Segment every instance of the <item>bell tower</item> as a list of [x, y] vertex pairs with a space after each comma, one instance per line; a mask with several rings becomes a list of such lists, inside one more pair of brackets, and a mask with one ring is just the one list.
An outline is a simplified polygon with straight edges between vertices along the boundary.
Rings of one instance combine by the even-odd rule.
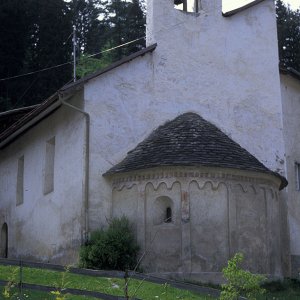
[[168, 101], [173, 103], [177, 102], [186, 107], [185, 111], [193, 110], [215, 124], [261, 161], [270, 169], [284, 172], [284, 166], [279, 163], [280, 159], [284, 159], [284, 148], [282, 132], [282, 112], [278, 60], [277, 32], [275, 6], [272, 0], [255, 0], [249, 5], [244, 5], [227, 16], [222, 13], [222, 3], [226, 0], [168, 0], [147, 0], [147, 46], [158, 43], [152, 57], [154, 69], [155, 89], [159, 90], [157, 103]]
[[[147, 45], [151, 44], [155, 41], [157, 37], [157, 33], [163, 33], [163, 32], [179, 25], [178, 23], [192, 21], [196, 26], [195, 21], [196, 19], [203, 14], [210, 13], [214, 13], [219, 12], [219, 18], [222, 14], [222, 0], [154, 0], [147, 0]], [[192, 29], [191, 24], [189, 24], [190, 31]]]

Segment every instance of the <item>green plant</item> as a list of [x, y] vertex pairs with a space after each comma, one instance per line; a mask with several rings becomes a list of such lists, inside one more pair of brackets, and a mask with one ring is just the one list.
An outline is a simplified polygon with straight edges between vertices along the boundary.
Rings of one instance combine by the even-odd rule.
[[63, 289], [64, 290], [67, 288], [68, 284], [67, 280], [67, 276], [70, 270], [70, 266], [66, 266], [64, 271], [61, 276], [60, 282], [56, 283], [56, 290], [54, 291], [52, 291], [49, 293], [55, 296], [55, 300], [64, 300], [68, 299], [68, 294], [63, 293]]
[[13, 268], [13, 269], [10, 276], [8, 277], [8, 281], [6, 285], [4, 287], [2, 294], [5, 300], [6, 299], [11, 299], [17, 294], [13, 292], [13, 288], [17, 285], [17, 275], [19, 271], [19, 268], [17, 267], [15, 268]]
[[92, 233], [90, 240], [86, 245], [82, 246], [80, 253], [80, 266], [87, 268], [108, 269], [121, 270], [132, 269], [135, 267], [137, 260], [137, 256], [139, 248], [135, 240], [130, 223], [126, 217], [113, 219], [106, 230], [102, 229]]
[[250, 300], [255, 300], [258, 295], [265, 293], [265, 290], [261, 287], [261, 283], [266, 279], [263, 275], [259, 275], [253, 274], [251, 272], [243, 270], [240, 265], [244, 259], [243, 253], [236, 253], [234, 257], [228, 261], [228, 265], [222, 270], [224, 278], [227, 280], [227, 283], [222, 285], [222, 290], [220, 300], [236, 300], [242, 295], [246, 296]]

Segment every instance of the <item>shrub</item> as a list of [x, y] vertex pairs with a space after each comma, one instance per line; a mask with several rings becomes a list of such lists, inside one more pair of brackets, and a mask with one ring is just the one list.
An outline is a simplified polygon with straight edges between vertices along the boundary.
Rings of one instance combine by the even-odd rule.
[[242, 295], [246, 296], [250, 300], [255, 300], [257, 295], [265, 293], [265, 290], [260, 286], [262, 282], [267, 279], [261, 275], [252, 274], [251, 272], [243, 270], [240, 265], [244, 258], [242, 253], [237, 253], [232, 259], [228, 261], [228, 266], [222, 270], [224, 278], [227, 280], [227, 283], [222, 285], [222, 290], [220, 300], [236, 300]]
[[103, 229], [93, 232], [89, 241], [86, 245], [82, 246], [80, 253], [80, 266], [86, 268], [119, 270], [132, 269], [134, 268], [137, 262], [137, 256], [139, 249], [134, 236], [130, 223], [126, 217], [113, 219], [106, 230]]

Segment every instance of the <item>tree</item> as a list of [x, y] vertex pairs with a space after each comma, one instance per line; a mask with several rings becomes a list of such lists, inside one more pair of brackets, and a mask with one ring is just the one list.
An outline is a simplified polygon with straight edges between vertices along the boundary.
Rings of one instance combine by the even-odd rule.
[[[144, 12], [142, 8], [142, 2], [135, 0], [131, 2], [122, 0], [110, 0], [107, 5], [103, 13], [103, 21], [110, 29], [107, 38], [107, 42], [111, 47], [115, 47], [130, 41], [135, 40], [141, 38], [145, 36], [145, 16]], [[112, 54], [112, 59], [115, 60], [121, 59], [122, 57], [139, 50], [145, 46], [145, 40], [141, 39], [135, 43], [121, 48], [117, 48]]]
[[[89, 54], [94, 54], [144, 36], [145, 32], [145, 18], [141, 3], [137, 0], [130, 1], [122, 0], [73, 0], [69, 3], [62, 0], [3, 0], [0, 5], [0, 78], [4, 78], [32, 72], [32, 75], [11, 80], [0, 81], [0, 111], [39, 103], [44, 100], [72, 78], [72, 64], [64, 64], [72, 61], [72, 42], [73, 24], [76, 28], [77, 44], [76, 57], [81, 57], [80, 66], [84, 72], [105, 66], [113, 61], [130, 54], [144, 47], [146, 41], [140, 40], [123, 48], [97, 55], [92, 59], [86, 59]], [[38, 73], [36, 71], [64, 63], [62, 67]]]
[[[66, 3], [62, 0], [55, 0], [51, 1], [43, 0], [25, 0], [21, 1], [13, 0], [6, 0], [0, 4], [0, 29], [1, 33], [0, 38], [0, 58], [1, 56], [0, 78], [2, 78], [32, 72], [65, 62], [70, 60], [71, 54], [71, 43], [68, 39], [72, 26], [69, 11]], [[0, 82], [0, 97], [2, 100], [0, 110], [7, 108], [15, 108], [40, 102], [49, 96], [71, 78], [71, 67], [66, 66], [60, 70], [54, 69], [50, 71], [32, 74], [33, 75]]]
[[[106, 66], [115, 61], [120, 59], [145, 47], [145, 41], [143, 38], [145, 35], [145, 15], [143, 7], [144, 1], [133, 0], [133, 2], [121, 0], [110, 0], [106, 1], [102, 1], [92, 4], [97, 7], [97, 12], [93, 17], [97, 16], [97, 20], [95, 20], [92, 26], [85, 32], [86, 42], [80, 46], [80, 58], [78, 65], [77, 76], [81, 77]], [[92, 58], [88, 58], [89, 54], [102, 52], [109, 49], [113, 48], [134, 40], [138, 40], [137, 41], [122, 47], [119, 47], [111, 51], [102, 53]], [[79, 13], [83, 16], [85, 14]]]
[[[30, 23], [27, 17], [26, 10], [26, 5], [25, 1], [11, 0], [3, 0], [0, 5], [0, 78], [7, 77], [19, 74], [22, 70], [26, 51], [28, 34], [27, 34]], [[10, 82], [8, 83], [0, 82], [0, 111], [12, 108], [12, 99], [17, 88], [16, 82]]]
[[282, 0], [277, 0], [276, 3], [277, 25], [278, 35], [278, 42], [280, 62], [283, 67], [291, 67], [297, 70], [300, 70], [300, 10], [292, 11], [290, 7], [285, 5]]

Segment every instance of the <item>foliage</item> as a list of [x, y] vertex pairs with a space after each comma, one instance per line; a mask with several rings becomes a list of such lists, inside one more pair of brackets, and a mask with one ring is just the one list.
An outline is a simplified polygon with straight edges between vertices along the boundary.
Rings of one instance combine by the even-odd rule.
[[88, 56], [90, 55], [81, 55], [81, 56], [77, 64], [76, 71], [76, 76], [79, 78], [81, 78], [98, 70], [102, 69], [107, 66], [111, 63], [111, 61], [108, 57], [108, 59], [105, 59], [105, 57], [100, 58], [102, 59], [98, 59], [91, 57]]
[[[63, 0], [25, 0], [21, 1], [15, 0], [5, 0], [0, 2], [0, 78], [5, 78], [38, 70], [66, 62], [70, 60], [72, 48], [71, 41], [68, 37], [71, 31], [72, 25], [70, 12], [66, 4]], [[0, 97], [7, 99], [13, 108], [31, 105], [40, 102], [49, 96], [67, 81], [71, 78], [71, 65], [62, 68], [34, 74], [28, 76], [0, 82]], [[6, 108], [1, 106], [0, 110], [4, 110]]]
[[[107, 38], [107, 42], [109, 42], [113, 48], [114, 47], [136, 39], [141, 38], [145, 36], [145, 15], [142, 8], [143, 1], [135, 0], [130, 1], [114, 0], [109, 0], [103, 12], [103, 22], [110, 28], [109, 35]], [[139, 50], [145, 46], [145, 40], [143, 39], [132, 44], [122, 47], [118, 48], [111, 53], [113, 60], [117, 60], [123, 57]]]
[[65, 300], [69, 299], [69, 295], [62, 292], [68, 287], [69, 282], [65, 281], [67, 280], [67, 276], [70, 270], [70, 266], [66, 266], [65, 269], [64, 273], [63, 271], [62, 273], [60, 281], [57, 283], [56, 284], [56, 289], [55, 291], [51, 291], [51, 294], [55, 296], [55, 300]]
[[113, 219], [106, 230], [102, 229], [92, 233], [90, 241], [82, 247], [80, 254], [80, 265], [86, 268], [109, 269], [118, 270], [133, 269], [137, 262], [137, 255], [139, 248], [135, 240], [130, 223], [126, 217]]
[[284, 4], [282, 0], [277, 0], [276, 3], [277, 25], [278, 35], [278, 42], [280, 62], [283, 67], [291, 67], [297, 70], [300, 70], [300, 14], [300, 10], [293, 11], [289, 6]]
[[78, 61], [76, 69], [76, 76], [77, 78], [81, 78], [96, 71], [98, 69], [99, 69], [103, 68], [103, 64], [101, 60], [94, 58], [90, 57], [87, 55], [81, 55], [79, 60]]
[[[2, 0], [0, 4], [0, 79], [33, 72], [32, 75], [8, 80], [0, 81], [0, 112], [6, 110], [40, 103], [72, 79], [72, 59], [73, 51], [72, 42], [73, 24], [76, 28], [76, 57], [89, 53], [94, 54], [106, 49], [108, 45], [114, 47], [141, 37], [145, 36], [145, 16], [142, 7], [144, 0], [139, 1], [111, 0], [73, 0], [67, 2], [63, 0]], [[105, 64], [130, 54], [144, 47], [145, 41], [140, 40], [123, 48], [119, 48], [105, 55], [96, 56]], [[37, 73], [33, 73], [37, 70], [44, 69], [61, 64], [64, 66]], [[98, 66], [96, 61], [90, 59], [88, 65], [92, 65], [92, 72]], [[87, 75], [88, 67], [83, 73]]]
[[257, 296], [262, 294], [266, 291], [259, 285], [266, 279], [263, 275], [252, 274], [251, 272], [243, 270], [240, 265], [244, 259], [243, 253], [237, 253], [233, 258], [228, 261], [228, 266], [222, 270], [224, 278], [228, 281], [226, 284], [222, 285], [222, 290], [220, 298], [222, 300], [238, 300], [239, 296], [244, 295], [250, 300], [255, 300]]
[[2, 294], [5, 300], [6, 299], [12, 299], [12, 296], [13, 298], [15, 294], [13, 290], [13, 289], [16, 285], [17, 280], [17, 276], [19, 269], [18, 267], [17, 267], [13, 269], [9, 277], [7, 278], [8, 280], [7, 284], [4, 287]]

